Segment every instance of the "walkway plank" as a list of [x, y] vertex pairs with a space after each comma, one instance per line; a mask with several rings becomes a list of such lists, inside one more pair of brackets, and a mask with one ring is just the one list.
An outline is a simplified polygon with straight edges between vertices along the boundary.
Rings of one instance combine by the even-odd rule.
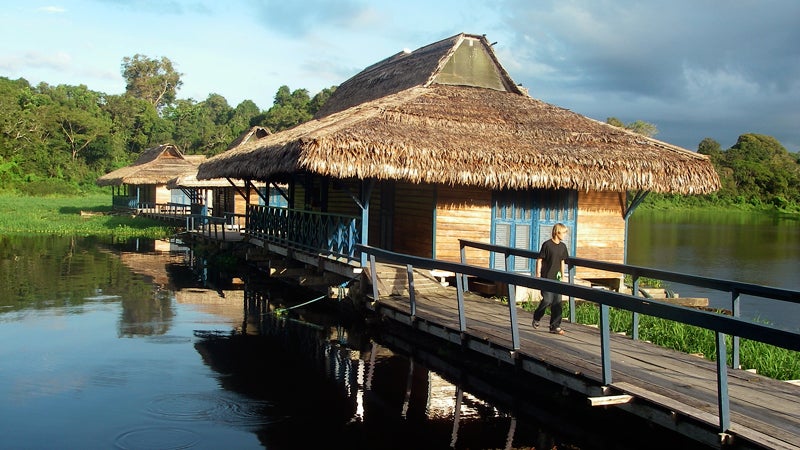
[[[711, 428], [719, 425], [716, 385], [716, 363], [697, 356], [685, 354], [614, 333], [611, 337], [612, 387], [617, 393], [634, 395], [633, 403], [643, 400], [676, 413], [685, 420], [690, 418]], [[800, 386], [775, 380], [742, 370], [728, 369], [728, 380], [733, 438], [746, 440], [764, 448], [800, 449]], [[543, 317], [541, 328], [532, 329], [532, 314], [519, 309], [517, 313], [520, 342], [519, 353], [529, 360], [560, 370], [600, 387], [602, 383], [602, 371], [600, 353], [600, 333], [599, 328], [564, 322], [565, 335], [555, 335], [548, 332], [548, 316]], [[486, 340], [511, 352], [511, 334], [508, 305], [467, 292], [465, 296], [467, 334], [474, 339]], [[459, 328], [455, 287], [441, 288], [416, 292], [416, 321], [425, 321], [457, 332]], [[409, 315], [409, 296], [401, 295], [382, 295], [375, 304], [375, 311], [389, 310]], [[627, 408], [632, 406], [626, 403], [614, 407]], [[395, 294], [403, 291], [393, 285]]]

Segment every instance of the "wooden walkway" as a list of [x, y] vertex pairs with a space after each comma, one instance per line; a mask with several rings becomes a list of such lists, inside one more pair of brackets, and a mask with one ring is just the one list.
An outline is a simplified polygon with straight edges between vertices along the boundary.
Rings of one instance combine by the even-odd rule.
[[[466, 336], [460, 332], [455, 287], [441, 287], [432, 276], [414, 270], [416, 314], [411, 318], [406, 281], [380, 285], [380, 298], [371, 305], [377, 313], [420, 330], [517, 365], [531, 374], [545, 377], [590, 397], [630, 394], [629, 401], [614, 405], [712, 446], [732, 448], [800, 449], [800, 386], [775, 380], [745, 371], [729, 369], [728, 378], [731, 418], [730, 436], [724, 437], [718, 434], [719, 421], [716, 364], [701, 357], [674, 351], [619, 335], [612, 336], [613, 383], [603, 388], [600, 348], [600, 333], [597, 328], [564, 322], [565, 335], [549, 334], [546, 315], [538, 329], [531, 327], [532, 314], [518, 309], [520, 351], [513, 352], [508, 305], [466, 292]], [[384, 266], [376, 271], [387, 279], [386, 272], [406, 270]]]

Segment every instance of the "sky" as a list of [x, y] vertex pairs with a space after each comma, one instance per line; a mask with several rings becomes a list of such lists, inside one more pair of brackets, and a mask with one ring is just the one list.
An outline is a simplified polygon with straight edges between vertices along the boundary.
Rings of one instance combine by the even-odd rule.
[[626, 123], [641, 120], [657, 125], [657, 139], [692, 150], [707, 136], [729, 149], [741, 134], [758, 133], [773, 136], [791, 152], [800, 152], [800, 0], [560, 0], [194, 0], [0, 0], [0, 76], [11, 79], [24, 78], [31, 83], [81, 85], [106, 94], [123, 94], [126, 86], [121, 74], [122, 59], [139, 54], [152, 58], [168, 57], [183, 76], [178, 98], [203, 101], [212, 93], [224, 96], [233, 108], [244, 100], [253, 100], [263, 111], [269, 108], [280, 85], [307, 90], [312, 96], [326, 87], [338, 85], [368, 66], [405, 49], [414, 49], [460, 33], [485, 34], [510, 76], [536, 98], [601, 121], [613, 116]]

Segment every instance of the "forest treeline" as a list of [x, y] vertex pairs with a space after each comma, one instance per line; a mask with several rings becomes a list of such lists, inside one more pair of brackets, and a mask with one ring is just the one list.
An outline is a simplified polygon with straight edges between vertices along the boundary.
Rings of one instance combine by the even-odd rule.
[[[335, 85], [311, 96], [306, 89], [291, 89], [285, 85], [279, 88], [270, 107], [262, 111], [252, 100], [245, 100], [234, 107], [221, 95], [212, 93], [203, 101], [178, 98], [182, 74], [176, 72], [168, 58], [153, 59], [142, 55], [122, 59], [121, 71], [126, 83], [125, 93], [113, 95], [91, 90], [86, 86], [31, 84], [23, 78], [14, 80], [0, 76], [0, 189], [33, 195], [72, 194], [93, 188], [97, 177], [133, 162], [143, 150], [165, 143], [173, 143], [185, 153], [212, 156], [221, 152], [243, 132], [253, 126], [260, 125], [277, 132], [310, 120], [335, 90]], [[773, 137], [753, 133], [741, 135], [731, 148], [723, 150], [718, 142], [710, 138], [703, 139], [696, 150], [710, 157], [722, 181], [721, 191], [705, 196], [676, 196], [651, 194], [647, 200], [651, 205], [694, 206], [711, 205], [768, 208], [800, 212], [800, 154], [790, 153]], [[641, 121], [625, 124], [614, 118], [608, 118], [609, 123], [651, 136], [658, 132], [655, 126]]]

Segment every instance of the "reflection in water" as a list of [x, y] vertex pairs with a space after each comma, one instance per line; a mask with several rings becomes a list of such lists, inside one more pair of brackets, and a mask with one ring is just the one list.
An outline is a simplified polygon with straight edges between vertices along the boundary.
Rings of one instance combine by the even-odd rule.
[[[432, 348], [384, 324], [376, 328], [362, 318], [342, 315], [335, 305], [320, 302], [292, 310], [288, 317], [277, 317], [274, 310], [302, 303], [318, 295], [265, 280], [263, 274], [244, 268], [218, 270], [190, 248], [159, 252], [142, 241], [133, 246], [82, 239], [40, 238], [0, 239], [0, 316], [0, 374], [0, 434], [4, 448], [26, 448], [281, 448], [344, 447], [356, 449], [387, 448], [545, 448], [596, 449], [673, 448], [685, 444], [666, 438], [655, 428], [612, 410], [596, 410], [545, 381], [523, 377], [492, 362], [467, 359], [462, 352], [440, 346]], [[626, 429], [624, 434], [608, 433], [612, 429]], [[643, 430], [645, 437], [629, 430]]]
[[[245, 291], [245, 314], [241, 333], [196, 333], [200, 339], [195, 345], [204, 362], [217, 372], [222, 386], [255, 402], [265, 419], [255, 432], [266, 448], [310, 448], [337, 444], [350, 448], [562, 448], [585, 449], [616, 448], [674, 448], [687, 442], [661, 432], [644, 422], [638, 423], [615, 413], [588, 407], [584, 399], [567, 397], [560, 387], [515, 374], [510, 370], [499, 370], [494, 362], [479, 369], [445, 362], [443, 348], [428, 350], [395, 337], [377, 335], [369, 327], [334, 319], [325, 313], [309, 308], [287, 318], [277, 316], [272, 312], [283, 305], [271, 301], [272, 291]], [[620, 425], [620, 420], [627, 420], [624, 437], [607, 431]], [[413, 355], [403, 355], [387, 346], [390, 342], [397, 348], [411, 348]], [[489, 381], [478, 376], [480, 370], [491, 373]], [[464, 382], [455, 382], [441, 373], [450, 373]]]

